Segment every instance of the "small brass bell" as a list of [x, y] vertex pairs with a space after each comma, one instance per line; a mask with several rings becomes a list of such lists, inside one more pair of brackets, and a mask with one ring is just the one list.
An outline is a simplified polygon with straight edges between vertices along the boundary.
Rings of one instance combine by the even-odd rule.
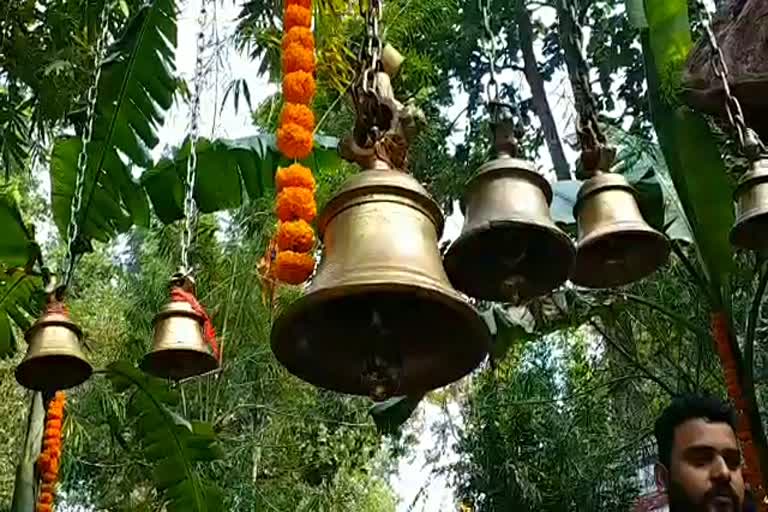
[[495, 128], [496, 157], [481, 167], [468, 184], [464, 199], [465, 209], [465, 220], [461, 235], [450, 247], [445, 257], [445, 267], [452, 284], [459, 290], [473, 297], [485, 300], [520, 303], [547, 293], [567, 281], [576, 251], [571, 240], [551, 219], [549, 208], [553, 198], [552, 188], [544, 177], [537, 173], [534, 164], [511, 156], [516, 152], [511, 123], [501, 122]]
[[444, 271], [438, 248], [438, 238], [443, 228], [444, 219], [439, 207], [420, 184], [410, 174], [393, 171], [383, 161], [375, 161], [370, 169], [351, 177], [325, 207], [317, 222], [324, 245], [321, 263], [305, 295], [279, 314], [272, 327], [271, 344], [276, 357], [291, 373], [319, 387], [345, 393], [370, 396], [378, 401], [392, 396], [424, 392], [449, 384], [472, 371], [486, 356], [490, 342], [490, 334], [484, 321], [462, 296], [452, 288]]
[[50, 296], [47, 310], [25, 334], [28, 347], [26, 356], [16, 369], [15, 376], [20, 385], [28, 389], [45, 392], [68, 389], [77, 386], [90, 378], [93, 370], [82, 351], [81, 347], [82, 331], [70, 318], [63, 304]]
[[574, 212], [578, 225], [578, 239], [576, 260], [570, 280], [578, 285], [590, 288], [611, 288], [635, 282], [651, 274], [667, 261], [670, 250], [669, 243], [665, 236], [648, 225], [643, 218], [637, 203], [634, 189], [623, 176], [611, 173], [599, 173], [583, 184], [579, 192]]
[[[187, 302], [174, 300], [166, 304], [154, 319], [154, 334], [152, 350], [143, 359], [140, 366], [143, 371], [154, 376], [178, 381], [211, 372], [219, 367], [219, 362], [210, 343], [204, 338], [204, 317]], [[172, 287], [177, 287], [189, 293], [194, 293], [194, 282], [190, 276], [177, 274], [172, 280]]]
[[735, 193], [737, 208], [737, 221], [731, 232], [730, 238], [733, 245], [740, 248], [751, 250], [758, 250], [768, 248], [768, 158], [763, 158], [754, 162], [751, 170], [746, 173], [740, 180]]

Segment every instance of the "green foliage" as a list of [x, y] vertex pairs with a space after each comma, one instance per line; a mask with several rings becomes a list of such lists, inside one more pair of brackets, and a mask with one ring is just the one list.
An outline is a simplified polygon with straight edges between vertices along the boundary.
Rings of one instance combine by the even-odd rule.
[[33, 235], [26, 226], [17, 205], [17, 198], [18, 192], [9, 186], [0, 186], [0, 226], [2, 226], [2, 237], [0, 237], [0, 269], [4, 268], [25, 266], [36, 260], [40, 254], [40, 250], [34, 240]]
[[30, 317], [34, 318], [40, 311], [42, 302], [42, 279], [20, 268], [6, 270], [0, 277], [0, 357], [6, 357], [15, 353], [18, 348], [14, 331], [14, 325], [23, 331], [31, 326]]
[[[219, 139], [212, 141], [200, 139], [196, 145], [197, 163], [197, 179], [194, 192], [197, 206], [203, 214], [236, 208], [242, 205], [245, 191], [251, 200], [274, 195], [274, 174], [278, 166], [286, 166], [290, 162], [279, 154], [273, 135], [262, 135], [233, 140]], [[170, 223], [183, 218], [184, 182], [186, 177], [190, 146], [188, 141], [169, 158], [163, 159], [142, 175], [141, 181], [151, 200], [155, 213], [163, 223]], [[315, 175], [340, 166], [341, 161], [336, 152], [337, 139], [317, 136], [315, 140], [315, 147], [312, 154], [302, 162], [313, 170]]]
[[576, 334], [563, 334], [526, 345], [516, 357], [507, 359], [495, 369], [482, 372], [472, 383], [470, 397], [462, 411], [463, 427], [459, 429], [456, 448], [459, 459], [450, 469], [460, 498], [468, 499], [478, 511], [489, 512], [516, 510], [559, 511], [570, 510], [629, 510], [636, 492], [633, 482], [634, 462], [632, 447], [624, 445], [613, 411], [605, 406], [605, 395], [624, 381], [612, 381], [600, 363], [593, 362], [588, 355], [586, 339]]
[[179, 404], [179, 394], [173, 391], [161, 380], [148, 377], [128, 363], [118, 362], [109, 366], [107, 375], [117, 393], [132, 391], [129, 413], [135, 419], [136, 439], [140, 444], [145, 457], [154, 465], [152, 474], [156, 487], [164, 495], [165, 507], [169, 512], [212, 512], [224, 510], [219, 489], [202, 477], [195, 468], [197, 463], [214, 461], [222, 456], [215, 446], [216, 437], [211, 424], [196, 421], [190, 422], [172, 412], [169, 408]]
[[731, 196], [733, 188], [726, 173], [718, 146], [707, 123], [702, 116], [676, 104], [665, 91], [676, 88], [675, 82], [681, 71], [692, 44], [688, 22], [687, 4], [684, 0], [666, 1], [651, 0], [645, 3], [649, 28], [643, 41], [654, 122], [667, 165], [696, 242], [699, 256], [710, 281], [712, 298], [718, 304], [721, 300], [721, 289], [733, 267], [733, 257], [728, 235], [734, 219]]
[[42, 279], [32, 272], [32, 268], [39, 256], [40, 250], [23, 221], [11, 191], [8, 187], [1, 187], [0, 192], [0, 224], [3, 230], [3, 235], [0, 239], [0, 357], [8, 357], [16, 352], [17, 346], [14, 326], [24, 330], [30, 326], [29, 317], [38, 314], [41, 305]]
[[[78, 220], [81, 224], [83, 240], [95, 239], [105, 241], [134, 224], [149, 225], [149, 209], [146, 197], [131, 175], [131, 166], [148, 167], [152, 164], [149, 152], [157, 143], [157, 130], [171, 104], [176, 87], [176, 78], [173, 74], [176, 37], [176, 7], [173, 0], [153, 0], [142, 8], [128, 24], [123, 34], [107, 51], [108, 57], [102, 65], [102, 75], [98, 88], [93, 138], [88, 147], [88, 167], [86, 171], [82, 211]], [[52, 206], [56, 223], [61, 233], [65, 233], [69, 221], [80, 143], [75, 137], [56, 140], [51, 166], [52, 184]]]

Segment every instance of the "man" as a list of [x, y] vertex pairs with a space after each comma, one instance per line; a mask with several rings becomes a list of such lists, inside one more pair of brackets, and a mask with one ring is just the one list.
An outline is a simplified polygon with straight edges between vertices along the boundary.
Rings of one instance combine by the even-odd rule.
[[716, 398], [704, 396], [685, 395], [676, 397], [656, 422], [655, 433], [659, 451], [659, 461], [656, 467], [656, 480], [660, 490], [667, 493], [670, 512], [739, 512], [743, 510], [745, 489], [741, 467], [741, 455], [735, 431], [736, 420], [734, 409]]

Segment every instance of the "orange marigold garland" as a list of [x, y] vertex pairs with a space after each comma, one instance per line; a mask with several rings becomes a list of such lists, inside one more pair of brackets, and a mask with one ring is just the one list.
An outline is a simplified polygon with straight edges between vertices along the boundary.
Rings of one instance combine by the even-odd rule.
[[310, 169], [300, 164], [293, 164], [285, 168], [279, 168], [276, 174], [276, 189], [279, 194], [285, 187], [294, 187], [303, 188], [314, 191], [316, 187], [316, 183], [314, 178]]
[[55, 487], [58, 480], [60, 463], [62, 439], [62, 425], [66, 396], [64, 392], [58, 391], [49, 405], [47, 413], [43, 442], [43, 449], [38, 458], [37, 464], [42, 483], [36, 506], [36, 512], [52, 512], [55, 493]]
[[313, 254], [309, 253], [299, 253], [291, 251], [282, 251], [277, 254], [275, 268], [275, 277], [280, 281], [288, 284], [297, 285], [303, 283], [311, 276], [315, 266], [315, 262]]
[[315, 120], [315, 116], [311, 109], [306, 105], [290, 103], [286, 103], [281, 114], [281, 125], [286, 125], [293, 124], [301, 127], [309, 131], [314, 130]]
[[290, 251], [302, 253], [309, 253], [314, 248], [314, 232], [312, 228], [306, 221], [300, 220], [294, 221], [282, 222], [278, 228], [277, 239], [277, 246], [280, 251]]
[[307, 28], [311, 27], [312, 19], [312, 14], [310, 8], [299, 5], [290, 3], [285, 7], [284, 20], [284, 30], [288, 32], [295, 27], [302, 27]]
[[295, 26], [285, 33], [282, 43], [283, 51], [293, 44], [297, 44], [309, 51], [313, 52], [315, 43], [313, 34], [311, 29], [305, 27]]
[[[314, 74], [316, 65], [314, 36], [311, 29], [312, 21], [312, 0], [285, 0], [283, 49], [282, 58], [283, 80], [282, 88], [284, 104], [276, 136], [278, 149], [286, 157], [295, 161], [305, 159], [311, 155], [314, 141], [315, 117], [310, 106], [316, 92]], [[315, 197], [316, 182], [310, 169], [297, 163], [288, 167], [279, 169], [276, 176], [277, 195], [275, 210], [280, 223], [276, 234], [270, 245], [269, 257], [273, 259], [270, 264], [262, 265], [272, 277], [279, 281], [294, 285], [301, 284], [312, 275], [315, 265], [313, 250], [315, 243], [315, 235], [310, 223], [315, 219], [317, 212]]]
[[312, 222], [316, 216], [316, 206], [312, 190], [296, 187], [288, 187], [278, 194], [276, 205], [276, 213], [279, 220], [285, 222], [301, 219], [307, 222]]
[[279, 127], [277, 133], [277, 144], [278, 148], [283, 155], [291, 159], [300, 160], [306, 158], [311, 154], [313, 146], [313, 136], [312, 132], [298, 125], [292, 123]]
[[311, 73], [301, 71], [297, 71], [284, 75], [282, 87], [284, 101], [291, 103], [305, 104], [309, 105], [312, 101], [316, 92], [316, 83]]

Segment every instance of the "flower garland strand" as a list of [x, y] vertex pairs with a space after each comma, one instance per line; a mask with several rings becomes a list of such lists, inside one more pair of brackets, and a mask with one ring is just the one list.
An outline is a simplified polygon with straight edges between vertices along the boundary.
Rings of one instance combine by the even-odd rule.
[[738, 414], [737, 435], [741, 445], [745, 464], [744, 472], [744, 479], [750, 486], [757, 499], [761, 512], [766, 510], [763, 500], [764, 491], [762, 481], [762, 473], [759, 460], [752, 436], [748, 412], [748, 405], [743, 393], [740, 381], [736, 362], [730, 342], [727, 316], [722, 312], [714, 312], [711, 318], [712, 333], [723, 370], [728, 395], [735, 406]]
[[36, 512], [52, 512], [55, 493], [55, 487], [58, 480], [61, 454], [62, 450], [62, 428], [66, 396], [64, 392], [60, 391], [55, 394], [54, 399], [50, 401], [47, 413], [43, 442], [43, 448], [38, 460], [38, 468], [42, 482], [36, 506]]
[[[315, 74], [315, 43], [312, 31], [312, 0], [285, 0], [284, 33], [282, 44], [282, 64], [283, 78], [282, 85], [284, 104], [277, 133], [277, 147], [284, 156], [295, 161], [307, 158], [312, 153], [315, 117], [310, 107], [316, 91]], [[311, 225], [317, 214], [315, 196], [316, 184], [310, 168], [297, 163], [279, 169], [276, 176], [277, 198], [275, 208], [279, 221], [278, 230], [273, 243], [276, 247], [271, 274], [280, 282], [295, 285], [305, 282], [313, 273], [315, 266], [313, 250], [315, 243], [315, 234]]]

